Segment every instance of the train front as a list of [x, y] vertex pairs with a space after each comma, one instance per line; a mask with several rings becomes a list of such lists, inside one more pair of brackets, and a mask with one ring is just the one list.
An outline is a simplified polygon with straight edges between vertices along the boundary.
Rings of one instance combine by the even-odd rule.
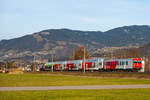
[[145, 66], [142, 64], [145, 64], [141, 62], [143, 62], [142, 58], [134, 58], [132, 59], [133, 63], [133, 69], [138, 70], [145, 69], [143, 67]]

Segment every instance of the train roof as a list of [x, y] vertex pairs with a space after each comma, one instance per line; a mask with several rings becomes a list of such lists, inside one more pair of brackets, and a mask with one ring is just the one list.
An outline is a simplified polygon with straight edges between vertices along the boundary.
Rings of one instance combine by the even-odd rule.
[[54, 63], [56, 64], [66, 64], [66, 61], [58, 61], [56, 62]]
[[102, 58], [99, 58], [95, 59], [87, 59], [84, 61], [89, 62], [93, 62], [102, 61], [104, 59]]
[[44, 64], [47, 66], [55, 65], [54, 64], [53, 62], [49, 62], [49, 63]]
[[121, 61], [134, 60], [142, 60], [142, 58], [128, 58], [124, 59], [117, 59], [105, 60], [106, 61]]
[[67, 63], [82, 63], [82, 60], [74, 60], [72, 61], [67, 61]]

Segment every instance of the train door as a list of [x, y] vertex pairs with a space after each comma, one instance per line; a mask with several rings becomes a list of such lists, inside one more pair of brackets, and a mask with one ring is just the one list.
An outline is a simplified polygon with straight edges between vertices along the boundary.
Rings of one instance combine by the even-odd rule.
[[59, 70], [62, 71], [65, 69], [65, 64], [60, 64]]
[[82, 61], [79, 61], [78, 68], [78, 70], [81, 70], [82, 68]]
[[82, 69], [82, 61], [78, 60], [80, 61], [74, 61], [74, 70], [78, 70]]
[[127, 59], [126, 62], [126, 69], [130, 69], [128, 70], [132, 69], [132, 63], [133, 63], [131, 59]]
[[98, 59], [98, 65], [99, 69], [103, 69], [104, 63], [103, 64], [104, 60], [102, 59]]

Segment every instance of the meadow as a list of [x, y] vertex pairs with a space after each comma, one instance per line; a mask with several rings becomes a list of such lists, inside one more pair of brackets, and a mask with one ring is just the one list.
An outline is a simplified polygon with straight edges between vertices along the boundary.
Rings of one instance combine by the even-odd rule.
[[9, 91], [1, 92], [0, 90], [0, 100], [149, 100], [150, 98], [150, 89], [112, 89], [110, 90], [61, 90], [43, 91], [13, 91]]
[[33, 74], [29, 73], [31, 74], [0, 74], [0, 87], [13, 86], [69, 86], [74, 85], [72, 86], [79, 85], [120, 85], [137, 84], [150, 84], [150, 79], [146, 79], [130, 78], [114, 77], [115, 78], [109, 77], [97, 77], [85, 76], [65, 75], [47, 74]]

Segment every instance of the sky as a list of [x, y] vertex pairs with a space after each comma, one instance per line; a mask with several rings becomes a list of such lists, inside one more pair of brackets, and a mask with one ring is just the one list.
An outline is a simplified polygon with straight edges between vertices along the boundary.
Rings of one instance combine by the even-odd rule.
[[106, 31], [110, 29], [123, 26], [136, 25], [150, 25], [150, 0], [0, 0], [0, 40], [5, 39], [10, 39], [19, 37], [41, 31], [41, 30], [50, 29], [54, 29], [67, 28], [75, 30], [96, 31]]

